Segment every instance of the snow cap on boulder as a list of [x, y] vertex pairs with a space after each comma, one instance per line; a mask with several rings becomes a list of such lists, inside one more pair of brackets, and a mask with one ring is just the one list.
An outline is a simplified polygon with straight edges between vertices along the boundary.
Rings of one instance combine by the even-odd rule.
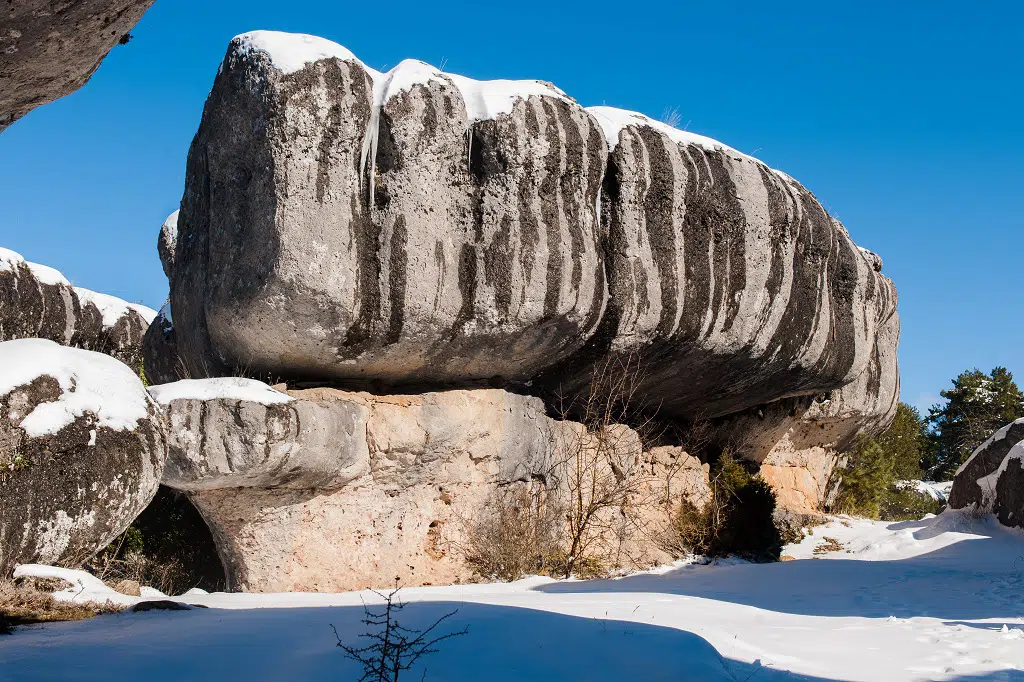
[[1024, 527], [1024, 417], [999, 429], [974, 451], [965, 463], [956, 471], [949, 497], [949, 506], [955, 509], [972, 507], [977, 510], [995, 514], [1003, 525]]

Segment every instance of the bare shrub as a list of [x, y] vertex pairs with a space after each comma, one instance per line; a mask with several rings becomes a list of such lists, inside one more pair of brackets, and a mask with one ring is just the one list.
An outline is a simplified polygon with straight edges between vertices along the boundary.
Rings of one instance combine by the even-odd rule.
[[180, 563], [174, 560], [158, 561], [140, 551], [129, 551], [118, 554], [103, 553], [87, 566], [93, 573], [107, 584], [113, 586], [124, 581], [131, 581], [143, 586], [152, 587], [167, 595], [179, 594], [192, 587], [186, 582], [187, 577]]
[[[442, 641], [467, 634], [469, 628], [437, 636], [434, 631], [445, 621], [456, 614], [457, 610], [443, 615], [424, 630], [411, 629], [401, 625], [395, 616], [406, 606], [398, 596], [400, 589], [396, 583], [396, 588], [387, 594], [374, 593], [386, 601], [383, 610], [374, 611], [364, 605], [364, 617], [361, 622], [373, 630], [359, 636], [370, 641], [365, 647], [350, 647], [341, 641], [336, 628], [332, 625], [338, 646], [344, 650], [347, 657], [363, 665], [363, 675], [358, 682], [399, 682], [401, 673], [412, 668], [421, 657], [439, 651], [435, 647]], [[426, 679], [425, 669], [422, 679]]]
[[50, 594], [38, 588], [29, 582], [14, 582], [0, 580], [0, 634], [9, 633], [14, 626], [36, 623], [78, 620], [86, 619], [101, 614], [121, 611], [124, 607], [110, 603], [100, 604], [92, 602], [69, 602], [57, 600]]
[[559, 552], [560, 515], [557, 506], [550, 502], [543, 486], [514, 485], [499, 488], [492, 493], [482, 516], [468, 524], [464, 551], [466, 563], [482, 578], [495, 578], [505, 581], [514, 581], [528, 574], [543, 574], [550, 570], [552, 562]]
[[586, 392], [570, 402], [560, 401], [561, 421], [551, 435], [554, 462], [552, 476], [557, 482], [564, 497], [565, 543], [564, 578], [574, 575], [582, 563], [599, 562], [598, 554], [622, 551], [627, 538], [637, 530], [642, 508], [651, 502], [650, 476], [642, 465], [643, 442], [656, 438], [656, 423], [648, 416], [654, 412], [639, 400], [637, 393], [642, 377], [638, 362], [632, 355], [624, 358], [609, 356], [593, 370]]

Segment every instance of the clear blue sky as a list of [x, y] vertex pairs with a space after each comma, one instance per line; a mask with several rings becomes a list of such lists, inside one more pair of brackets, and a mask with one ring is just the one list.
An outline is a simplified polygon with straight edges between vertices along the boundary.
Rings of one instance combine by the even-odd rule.
[[331, 0], [157, 0], [124, 47], [115, 48], [85, 89], [30, 114], [0, 136], [0, 244], [63, 271], [74, 283], [159, 308], [168, 290], [154, 247], [160, 223], [180, 201], [187, 148], [197, 127], [206, 95], [230, 37], [251, 29], [272, 29], [319, 34], [342, 43], [373, 67], [384, 68], [412, 56], [476, 78], [537, 78], [552, 81], [585, 105], [607, 104], [658, 116], [676, 107], [689, 130], [712, 136], [795, 176], [814, 192], [860, 244], [881, 254], [900, 294], [903, 400], [926, 407], [961, 369], [1005, 365], [1024, 380], [1024, 50], [1024, 10], [1015, 2], [729, 2], [566, 3], [551, 0], [493, 4], [428, 2], [348, 3]]

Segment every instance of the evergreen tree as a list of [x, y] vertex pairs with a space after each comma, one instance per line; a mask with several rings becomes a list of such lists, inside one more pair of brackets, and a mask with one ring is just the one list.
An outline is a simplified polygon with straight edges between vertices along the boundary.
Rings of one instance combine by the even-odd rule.
[[928, 451], [925, 462], [930, 476], [936, 480], [948, 480], [977, 447], [983, 443], [996, 429], [1024, 416], [1024, 396], [1013, 380], [1012, 374], [1005, 367], [996, 367], [989, 375], [975, 369], [961, 373], [953, 382], [953, 387], [939, 393], [948, 403], [932, 407], [926, 420], [931, 429], [928, 435]]
[[860, 437], [852, 450], [848, 453], [845, 467], [841, 473], [842, 477], [837, 497], [833, 509], [841, 513], [872, 518], [878, 518], [887, 491], [893, 483], [893, 461], [874, 438]]
[[901, 401], [898, 406], [895, 418], [886, 431], [876, 437], [878, 444], [891, 460], [893, 477], [898, 480], [918, 480], [923, 477], [922, 462], [926, 445], [926, 434], [925, 423], [917, 409]]

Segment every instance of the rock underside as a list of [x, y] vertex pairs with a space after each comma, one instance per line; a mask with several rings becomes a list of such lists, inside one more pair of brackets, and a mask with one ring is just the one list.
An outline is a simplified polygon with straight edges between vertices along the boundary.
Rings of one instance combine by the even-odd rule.
[[16, 0], [0, 8], [0, 103], [0, 132], [33, 109], [71, 93], [85, 84], [111, 49], [128, 38], [128, 34], [154, 0], [91, 0], [87, 2], [63, 2], [52, 0]]

